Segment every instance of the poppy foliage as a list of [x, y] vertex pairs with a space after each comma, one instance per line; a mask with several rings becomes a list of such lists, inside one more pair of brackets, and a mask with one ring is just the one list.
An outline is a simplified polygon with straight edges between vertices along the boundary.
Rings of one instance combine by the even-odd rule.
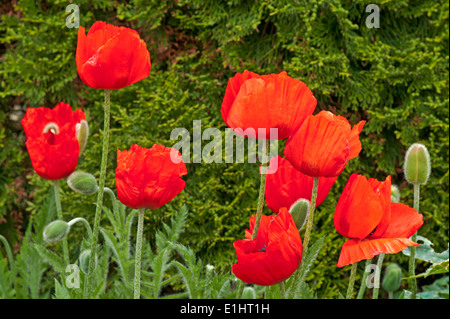
[[86, 120], [84, 112], [80, 109], [73, 111], [69, 104], [62, 102], [52, 109], [46, 107], [28, 108], [25, 115], [21, 121], [27, 139], [26, 144], [33, 168], [40, 177], [50, 180], [58, 180], [67, 177], [76, 169], [80, 152], [80, 147], [79, 142], [76, 136], [77, 124]]
[[[174, 163], [171, 158], [172, 148], [162, 146], [162, 145], [155, 144], [149, 149], [136, 145], [132, 145], [130, 150], [121, 151], [117, 149], [117, 166], [115, 174], [115, 181], [119, 200], [125, 205], [135, 209], [142, 208], [157, 209], [170, 201], [183, 190], [185, 186], [185, 181], [180, 177], [187, 174], [187, 170], [185, 164], [181, 161], [178, 163]], [[180, 154], [176, 150], [178, 157]]]
[[337, 266], [340, 267], [360, 261], [369, 259], [381, 253], [394, 254], [410, 246], [420, 246], [409, 239], [423, 224], [423, 216], [414, 209], [404, 204], [391, 202], [391, 179], [389, 175], [385, 181], [381, 182], [375, 179], [367, 179], [364, 175], [352, 174], [349, 179], [337, 204], [334, 217], [334, 224], [337, 232], [350, 240], [345, 242], [342, 248]]
[[79, 76], [86, 85], [96, 89], [119, 89], [135, 83], [149, 76], [151, 67], [150, 55], [146, 44], [135, 30], [124, 27], [119, 27], [100, 21], [96, 21], [92, 26], [86, 35], [84, 27], [80, 27], [78, 33], [78, 39], [75, 59]]

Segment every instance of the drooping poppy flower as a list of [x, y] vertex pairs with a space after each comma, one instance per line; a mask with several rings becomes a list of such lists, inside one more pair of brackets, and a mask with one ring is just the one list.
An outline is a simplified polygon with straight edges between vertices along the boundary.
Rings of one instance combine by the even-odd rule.
[[23, 127], [27, 138], [26, 145], [31, 161], [33, 168], [40, 177], [50, 180], [58, 180], [69, 176], [76, 168], [78, 161], [80, 150], [80, 146], [77, 137], [77, 125], [86, 120], [84, 112], [80, 109], [72, 111], [71, 106], [62, 102], [52, 109], [46, 107], [28, 108], [25, 115], [21, 121]]
[[232, 271], [238, 278], [247, 283], [255, 284], [265, 286], [273, 285], [283, 281], [290, 277], [298, 267], [301, 261], [302, 253], [302, 244], [299, 233], [291, 215], [286, 208], [282, 208], [277, 215], [268, 216], [262, 215], [260, 226], [256, 240], [251, 239], [256, 217], [251, 215], [249, 224], [250, 229], [245, 232], [246, 239], [235, 241], [233, 245], [236, 251], [237, 259], [237, 263], [232, 266]]
[[[180, 177], [187, 174], [186, 165], [181, 161], [178, 163], [174, 163], [171, 158], [171, 154], [172, 148], [162, 146], [162, 145], [155, 144], [149, 149], [136, 145], [132, 145], [129, 151], [125, 150], [123, 151], [117, 150], [117, 166], [115, 174], [115, 181], [119, 200], [125, 205], [134, 209], [145, 208], [156, 209], [169, 202], [185, 188], [185, 181]], [[177, 155], [181, 156], [178, 150]]]
[[[267, 206], [274, 212], [278, 212], [283, 207], [289, 208], [300, 199], [306, 199], [311, 201], [313, 184], [314, 178], [304, 174], [294, 168], [288, 160], [278, 156], [276, 158], [272, 158], [269, 162], [269, 173], [275, 162], [278, 166], [274, 174], [267, 174], [266, 181], [265, 194]], [[325, 199], [336, 180], [337, 176], [328, 178], [324, 177], [319, 178], [317, 198], [316, 201], [316, 207], [320, 205]]]
[[96, 89], [114, 89], [116, 90], [135, 83], [149, 76], [151, 67], [150, 56], [146, 43], [141, 39], [137, 31], [124, 27], [119, 27], [108, 24], [102, 21], [97, 21], [92, 26], [86, 36], [84, 27], [79, 27], [76, 55], [77, 70], [80, 77], [85, 84]]
[[316, 115], [312, 115], [308, 117], [297, 132], [287, 140], [286, 146], [284, 152], [286, 157], [296, 169], [309, 176], [318, 177], [333, 177], [338, 175], [343, 171], [349, 160], [358, 156], [361, 150], [361, 144], [359, 139], [359, 135], [366, 121], [361, 121], [352, 128], [345, 117], [335, 115], [327, 111], [321, 111]]
[[381, 253], [394, 254], [411, 246], [420, 246], [409, 239], [423, 224], [423, 216], [414, 209], [404, 204], [391, 202], [391, 179], [389, 175], [384, 182], [373, 179], [367, 179], [364, 175], [352, 174], [339, 200], [335, 211], [334, 224], [337, 231], [349, 240], [343, 245], [337, 266], [340, 267], [360, 261], [369, 259]]
[[[310, 89], [302, 82], [289, 76], [284, 71], [279, 74], [260, 75], [246, 70], [242, 73], [237, 73], [233, 78], [229, 79], [225, 94], [221, 108], [221, 114], [226, 124], [238, 134], [257, 138], [274, 139], [270, 134], [270, 129], [274, 128], [278, 130], [277, 139], [285, 139], [294, 133], [300, 126], [308, 115], [312, 114], [315, 108], [317, 102]], [[258, 128], [265, 130], [258, 135]]]

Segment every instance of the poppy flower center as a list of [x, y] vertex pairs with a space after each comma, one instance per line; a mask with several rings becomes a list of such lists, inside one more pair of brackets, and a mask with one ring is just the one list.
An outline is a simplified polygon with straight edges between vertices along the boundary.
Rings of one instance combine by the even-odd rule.
[[45, 134], [49, 132], [51, 132], [53, 134], [59, 134], [59, 127], [56, 123], [52, 122], [50, 122], [44, 127], [43, 132]]
[[259, 249], [258, 248], [258, 252], [266, 252], [267, 246], [268, 245], [265, 245]]

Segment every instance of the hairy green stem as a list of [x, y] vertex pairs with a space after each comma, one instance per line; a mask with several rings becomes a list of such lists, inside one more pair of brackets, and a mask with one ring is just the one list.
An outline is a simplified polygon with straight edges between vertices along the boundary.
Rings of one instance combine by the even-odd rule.
[[282, 299], [286, 299], [285, 286], [284, 280], [283, 282], [281, 282], [279, 283], [280, 293], [280, 298]]
[[[55, 200], [56, 206], [57, 216], [59, 220], [63, 220], [62, 208], [61, 204], [60, 195], [59, 184], [59, 180], [55, 180], [54, 183], [54, 188]], [[65, 236], [62, 240], [64, 262], [65, 266], [69, 266], [69, 253], [68, 249], [67, 236]]]
[[108, 187], [104, 187], [104, 192], [108, 194], [109, 195], [112, 202], [113, 207], [113, 211], [115, 214], [118, 213], [118, 206], [116, 198], [114, 192], [109, 188]]
[[[256, 239], [258, 232], [262, 215], [262, 213], [264, 205], [264, 200], [266, 180], [266, 172], [262, 171], [261, 173], [259, 194], [257, 206], [257, 210], [254, 227], [252, 235], [252, 240]], [[266, 139], [263, 140], [264, 146], [264, 155], [263, 162], [264, 164], [266, 162], [268, 154], [268, 143]], [[267, 167], [267, 165], [263, 164], [263, 167]]]
[[366, 262], [363, 275], [361, 282], [360, 288], [357, 297], [357, 299], [362, 299], [364, 295], [366, 287], [366, 283], [370, 270], [370, 266], [372, 262], [372, 258], [367, 260], [366, 261]]
[[378, 257], [376, 271], [374, 279], [374, 284], [373, 295], [372, 299], [378, 299], [379, 290], [380, 286], [380, 279], [382, 270], [382, 266], [385, 255], [384, 253], [380, 253]]
[[93, 279], [93, 275], [95, 264], [95, 259], [94, 257], [97, 252], [97, 244], [101, 214], [102, 209], [104, 188], [106, 176], [106, 170], [108, 154], [109, 143], [110, 121], [110, 90], [105, 90], [104, 117], [104, 124], [103, 141], [101, 165], [99, 184], [99, 188], [97, 197], [95, 217], [94, 220], [94, 226], [91, 241], [91, 254], [93, 254], [90, 259], [89, 264], [86, 284], [83, 295], [85, 300], [89, 298], [92, 290]]
[[[410, 247], [409, 266], [409, 277], [414, 277], [415, 275], [415, 259], [416, 249], [415, 245]], [[414, 209], [419, 213], [420, 190], [420, 184], [416, 183], [414, 183]], [[417, 291], [417, 283], [416, 278], [412, 278], [409, 282], [411, 293], [412, 291], [411, 299], [416, 299]], [[414, 242], [418, 241], [417, 240], [417, 232], [412, 236], [411, 240]]]
[[312, 195], [310, 207], [310, 210], [307, 223], [306, 228], [303, 246], [303, 250], [302, 254], [303, 256], [302, 261], [305, 258], [308, 248], [309, 241], [313, 223], [313, 220], [315, 209], [317, 198], [318, 187], [319, 177], [314, 177], [313, 184]]
[[358, 262], [354, 262], [356, 263], [352, 264], [351, 271], [348, 288], [347, 292], [346, 299], [351, 299], [353, 296], [354, 284], [356, 277]]
[[71, 226], [78, 222], [80, 222], [84, 225], [86, 230], [88, 234], [88, 238], [91, 239], [92, 237], [92, 230], [89, 224], [86, 219], [85, 219], [81, 217], [77, 217], [68, 222], [68, 225]]
[[3, 242], [3, 246], [4, 245], [10, 266], [11, 280], [12, 283], [14, 288], [16, 288], [16, 270], [14, 257], [10, 246], [9, 243], [3, 235], [0, 235], [0, 241]]
[[297, 283], [300, 277], [300, 274], [302, 270], [302, 266], [304, 261], [306, 257], [306, 253], [308, 248], [309, 240], [312, 228], [313, 221], [313, 217], [315, 209], [317, 198], [318, 186], [319, 178], [315, 176], [313, 180], [313, 185], [311, 198], [310, 209], [303, 243], [302, 260], [299, 266], [294, 275], [293, 282], [289, 289], [288, 294], [288, 298], [293, 298], [295, 294], [297, 287], [303, 283], [304, 278], [301, 279], [300, 283]]
[[140, 292], [141, 272], [141, 268], [142, 246], [143, 234], [144, 216], [145, 210], [146, 209], [143, 208], [139, 209], [139, 214], [137, 234], [136, 250], [135, 255], [135, 267], [134, 290], [134, 299], [140, 299]]

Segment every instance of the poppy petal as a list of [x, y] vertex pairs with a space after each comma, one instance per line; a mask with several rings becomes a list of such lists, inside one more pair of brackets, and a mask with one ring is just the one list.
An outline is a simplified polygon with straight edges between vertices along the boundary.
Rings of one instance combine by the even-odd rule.
[[351, 239], [345, 242], [342, 247], [337, 266], [340, 267], [364, 260], [370, 259], [381, 253], [391, 254], [395, 254], [405, 249], [410, 246], [418, 246], [420, 245], [406, 238], [382, 238], [378, 239], [369, 239], [363, 240]]
[[391, 220], [385, 232], [382, 237], [386, 238], [399, 237], [410, 238], [423, 224], [423, 215], [416, 212], [416, 210], [404, 204], [398, 203], [391, 203]]

